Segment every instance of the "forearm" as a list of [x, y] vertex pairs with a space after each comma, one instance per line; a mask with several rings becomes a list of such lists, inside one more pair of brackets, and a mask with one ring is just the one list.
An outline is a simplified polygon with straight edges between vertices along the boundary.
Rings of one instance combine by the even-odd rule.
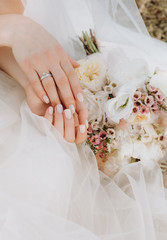
[[24, 18], [22, 15], [16, 14], [7, 14], [3, 15], [0, 15], [0, 69], [6, 72], [7, 73], [20, 83], [21, 86], [25, 88], [25, 86], [27, 82], [26, 76], [25, 75], [20, 68], [15, 59], [12, 52], [12, 43], [15, 32], [14, 31], [16, 25]]
[[12, 47], [12, 43], [13, 37], [15, 33], [14, 31], [16, 24], [18, 24], [21, 19], [23, 16], [15, 14], [7, 14], [5, 15], [0, 15], [0, 47], [6, 46], [7, 47]]
[[13, 55], [11, 48], [5, 47], [1, 47], [0, 50], [0, 69], [2, 70], [12, 77], [25, 89], [26, 89], [28, 82], [28, 81], [25, 75], [22, 71], [18, 64], [17, 63]]

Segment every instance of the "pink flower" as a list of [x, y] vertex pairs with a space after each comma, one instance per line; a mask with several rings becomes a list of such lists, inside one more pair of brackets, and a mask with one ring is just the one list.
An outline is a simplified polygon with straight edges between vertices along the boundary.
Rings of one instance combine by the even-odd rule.
[[139, 108], [138, 107], [134, 107], [132, 111], [133, 111], [134, 114], [138, 114], [139, 110]]
[[161, 103], [163, 102], [164, 98], [163, 94], [162, 93], [158, 91], [155, 95], [156, 100]]
[[95, 135], [91, 137], [90, 141], [92, 144], [93, 145], [98, 145], [100, 143], [100, 139], [99, 135]]
[[104, 153], [102, 152], [100, 152], [99, 157], [102, 158], [104, 157]]
[[150, 92], [156, 93], [157, 91], [157, 89], [149, 84], [147, 86], [147, 90]]
[[149, 109], [144, 105], [142, 105], [141, 109], [140, 107], [141, 114], [145, 114], [149, 113]]
[[148, 94], [145, 92], [144, 94], [143, 92], [141, 99], [145, 101], [146, 97], [147, 99]]
[[101, 132], [99, 133], [99, 137], [104, 140], [105, 138], [106, 140], [107, 134], [104, 130], [103, 132]]
[[89, 125], [87, 130], [88, 134], [92, 134], [93, 132], [93, 130], [90, 124]]
[[142, 94], [140, 91], [136, 91], [134, 94], [133, 98], [136, 100], [140, 99]]
[[139, 100], [137, 101], [135, 101], [134, 104], [136, 107], [140, 107], [142, 104], [143, 103]]
[[95, 122], [93, 122], [92, 121], [91, 126], [93, 130], [98, 130], [99, 128], [99, 124], [96, 120]]
[[157, 102], [154, 102], [152, 106], [151, 105], [151, 110], [154, 112], [159, 110], [159, 108]]
[[104, 145], [102, 140], [99, 145], [100, 149], [103, 149]]
[[150, 107], [154, 104], [154, 100], [153, 96], [147, 96], [145, 99], [145, 104], [149, 107]]

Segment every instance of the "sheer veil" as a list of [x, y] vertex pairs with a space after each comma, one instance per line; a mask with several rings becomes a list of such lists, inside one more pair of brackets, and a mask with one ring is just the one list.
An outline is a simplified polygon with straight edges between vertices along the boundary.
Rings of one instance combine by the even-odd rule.
[[[82, 30], [87, 30], [91, 28], [95, 30], [98, 39], [107, 44], [110, 42], [129, 46], [133, 46], [148, 54], [151, 58], [158, 59], [162, 65], [162, 63], [167, 64], [167, 55], [164, 53], [167, 49], [166, 44], [160, 41], [151, 38], [145, 26], [136, 4], [134, 0], [83, 0], [72, 0], [68, 1], [64, 0], [60, 1], [44, 0], [22, 0], [25, 7], [25, 15], [27, 15], [46, 27], [49, 32], [53, 34], [69, 53], [74, 57], [78, 59], [84, 56], [84, 52], [80, 50], [81, 46], [79, 42], [77, 42], [77, 36], [81, 34]], [[71, 12], [70, 9], [74, 9]], [[62, 12], [62, 15], [58, 13]]]
[[[22, 239], [29, 240], [46, 240], [51, 239], [72, 240], [127, 240], [131, 239], [140, 240], [166, 240], [167, 228], [167, 204], [161, 169], [155, 164], [149, 164], [150, 168], [144, 168], [140, 162], [131, 164], [124, 168], [112, 179], [99, 172], [94, 154], [86, 149], [86, 152], [80, 145], [77, 150], [76, 145], [65, 142], [54, 128], [43, 118], [32, 114], [24, 99], [23, 93], [16, 83], [5, 74], [0, 71], [0, 108], [4, 113], [0, 122], [0, 210], [0, 239], [7, 240], [18, 240]], [[23, 0], [25, 8], [25, 15], [35, 20], [50, 32], [74, 58], [78, 59], [86, 56], [78, 37], [85, 30], [94, 29], [103, 53], [107, 52], [111, 48], [119, 47], [123, 49], [129, 57], [134, 58], [141, 56], [150, 63], [159, 61], [160, 65], [167, 65], [167, 48], [166, 44], [151, 38], [148, 33], [140, 15], [134, 0]]]

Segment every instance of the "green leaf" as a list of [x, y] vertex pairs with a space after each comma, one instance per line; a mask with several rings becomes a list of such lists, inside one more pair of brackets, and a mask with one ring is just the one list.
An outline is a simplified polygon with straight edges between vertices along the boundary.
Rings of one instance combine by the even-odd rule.
[[125, 108], [127, 105], [129, 101], [129, 99], [128, 97], [125, 103], [126, 104], [121, 105], [120, 108]]

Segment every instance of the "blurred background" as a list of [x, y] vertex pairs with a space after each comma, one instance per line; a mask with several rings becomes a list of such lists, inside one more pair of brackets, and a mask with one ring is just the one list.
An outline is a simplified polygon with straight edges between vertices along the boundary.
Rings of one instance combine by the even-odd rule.
[[144, 21], [151, 35], [152, 36], [160, 40], [167, 42], [167, 0], [136, 0], [136, 2], [138, 6]]

